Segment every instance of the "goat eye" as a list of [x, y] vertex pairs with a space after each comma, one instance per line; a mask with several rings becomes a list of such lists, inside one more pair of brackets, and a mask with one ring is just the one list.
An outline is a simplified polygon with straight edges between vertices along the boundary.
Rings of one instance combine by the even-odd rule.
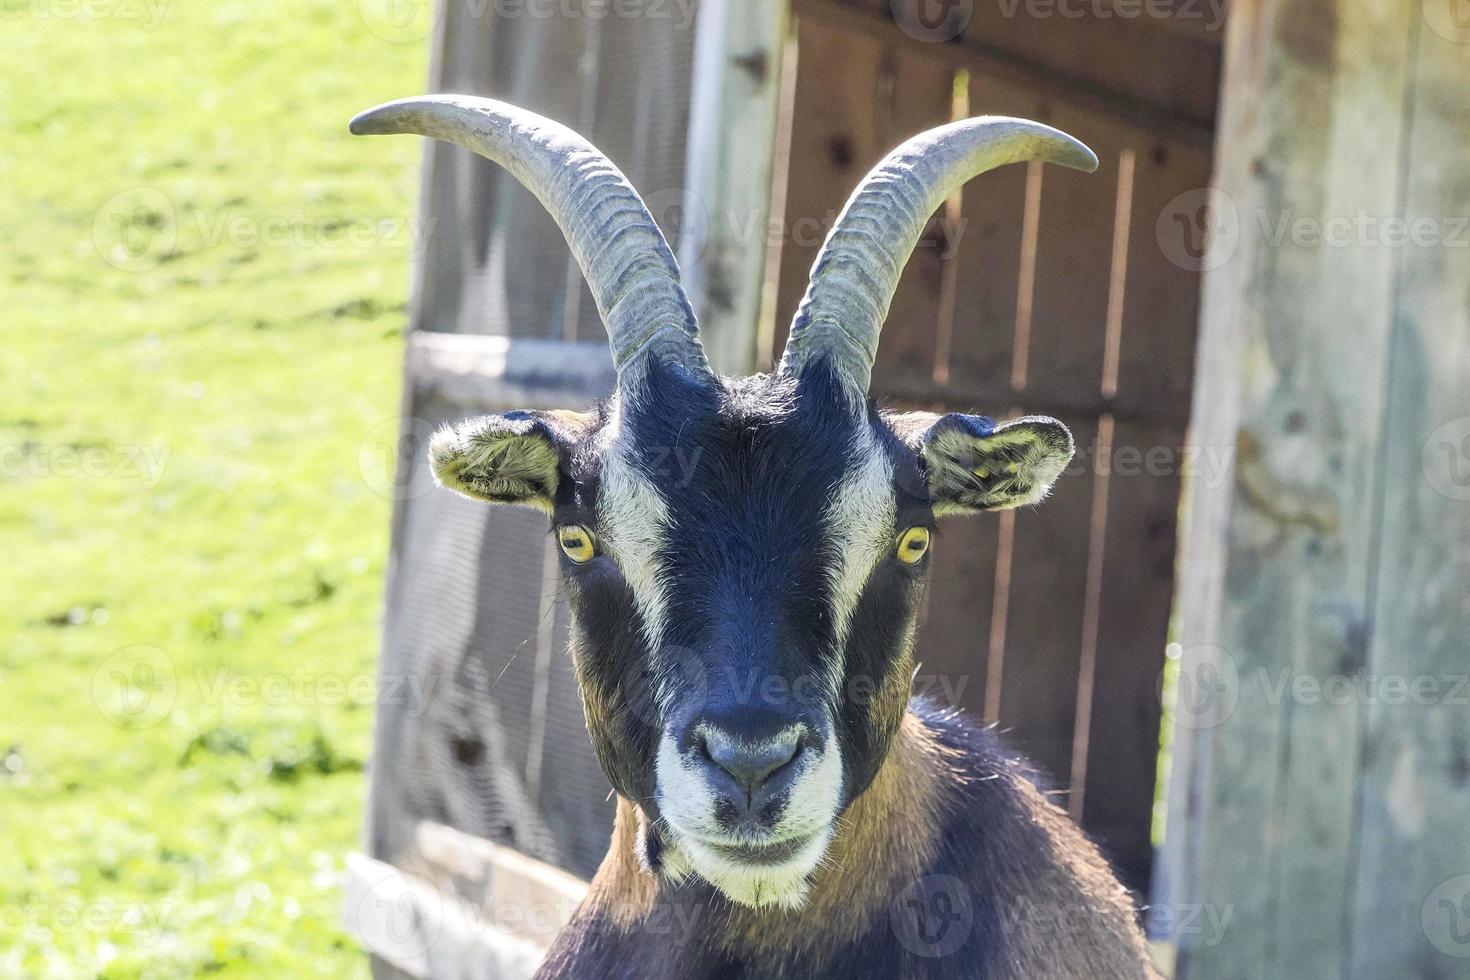
[[901, 561], [910, 565], [918, 563], [928, 550], [930, 543], [930, 532], [926, 527], [909, 527], [898, 539], [896, 550], [896, 557]]
[[586, 528], [580, 525], [565, 525], [557, 528], [557, 540], [564, 554], [573, 562], [579, 564], [585, 563], [595, 556], [595, 548], [592, 535]]

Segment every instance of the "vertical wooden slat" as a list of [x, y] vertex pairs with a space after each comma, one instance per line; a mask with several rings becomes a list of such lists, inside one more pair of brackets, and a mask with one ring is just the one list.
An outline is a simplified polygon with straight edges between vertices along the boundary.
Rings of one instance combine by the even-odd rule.
[[1173, 592], [1175, 545], [1174, 527], [1180, 486], [1178, 445], [1183, 441], [1177, 421], [1118, 421], [1113, 439], [1106, 535], [1096, 636], [1096, 655], [1085, 779], [1083, 825], [1114, 862], [1124, 882], [1141, 894], [1146, 890], [1152, 862], [1152, 846], [1148, 831], [1154, 806], [1160, 718], [1159, 686]]
[[1005, 657], [1005, 642], [1009, 621], [1009, 606], [1013, 569], [1015, 512], [1002, 513], [998, 519], [991, 609], [988, 637], [984, 700], [982, 719], [988, 724], [998, 724], [1000, 716], [1000, 700], [1003, 689]]
[[[422, 263], [422, 286], [416, 297], [416, 329], [562, 338], [566, 281], [577, 273], [558, 227], [537, 201], [504, 170], [457, 147], [431, 141], [426, 148], [426, 170], [432, 175], [424, 200], [425, 253]], [[582, 32], [497, 20], [475, 5], [449, 3], [444, 6], [443, 54], [436, 62], [435, 90], [495, 96], [556, 119], [578, 119], [581, 98], [579, 74], [551, 67], [578, 64], [583, 52]]]
[[[1097, 420], [1064, 417], [1078, 439], [1079, 460], [1043, 506], [1018, 518], [1005, 684], [1001, 702], [1001, 722], [1061, 787], [1069, 783], [1087, 601], [1087, 551], [1092, 542]], [[1028, 395], [1042, 401], [1096, 394], [1101, 376], [1109, 299], [1118, 153], [1127, 143], [1121, 128], [1064, 106], [1053, 106], [1043, 120], [1075, 134], [1094, 148], [1101, 161], [1097, 174], [1087, 175], [1057, 167], [1043, 167], [1027, 337], [1018, 333], [1012, 371]], [[1018, 320], [1025, 317], [1025, 296], [1018, 300]]]
[[[1169, 614], [1173, 600], [1174, 532], [1185, 440], [1184, 393], [1192, 381], [1199, 282], [1197, 271], [1177, 265], [1160, 247], [1156, 229], [1160, 213], [1180, 194], [1209, 182], [1209, 155], [1135, 130], [1120, 153], [1113, 248], [1113, 272], [1099, 392], [1105, 397], [1126, 394], [1131, 402], [1157, 406], [1149, 418], [1124, 419], [1117, 426], [1113, 457], [1108, 463], [1114, 481], [1105, 535], [1109, 543], [1103, 565], [1087, 760], [1082, 780], [1087, 800], [1081, 823], [1107, 851], [1127, 883], [1142, 893], [1151, 872], [1152, 844], [1144, 830], [1154, 806], [1160, 717], [1159, 686]], [[1220, 479], [1214, 461], [1191, 452], [1187, 459], [1198, 479]]]
[[1394, 250], [1356, 237], [1338, 245], [1271, 230], [1287, 223], [1399, 212], [1406, 67], [1420, 12], [1406, 4], [1352, 4], [1341, 0], [1272, 0], [1232, 8], [1217, 180], [1241, 220], [1237, 241], [1221, 241], [1206, 283], [1192, 442], [1234, 455], [1233, 480], [1188, 487], [1188, 533], [1177, 614], [1187, 676], [1205, 654], [1228, 665], [1233, 709], [1213, 727], [1176, 729], [1175, 780], [1168, 817], [1175, 902], [1233, 912], [1228, 941], [1210, 946], [1197, 934], [1179, 936], [1182, 976], [1340, 976], [1344, 973], [1351, 872], [1342, 856], [1350, 845], [1361, 705], [1299, 698], [1279, 683], [1361, 674], [1372, 627], [1368, 614], [1384, 370], [1393, 299]]
[[868, 36], [845, 32], [814, 19], [803, 18], [798, 21], [799, 54], [783, 233], [780, 276], [773, 341], [777, 353], [784, 347], [790, 321], [805, 290], [811, 266], [831, 224], [852, 189], [886, 148], [878, 146], [874, 105], [882, 45]]
[[[1027, 167], [1011, 165], [973, 181], [963, 192], [961, 234], [955, 253], [957, 288], [947, 369], [951, 386], [961, 390], [979, 387], [994, 391], [1009, 382], [1017, 302], [1017, 278], [1021, 260]], [[1035, 115], [1037, 99], [1022, 89], [976, 71], [970, 75], [969, 108], [972, 115], [991, 114], [1030, 117]], [[989, 411], [998, 411], [997, 406], [976, 406]]]
[[[892, 351], [900, 366], [891, 376], [918, 389], [937, 380], [924, 377], [926, 363], [943, 369], [946, 384], [963, 391], [981, 378], [993, 382], [996, 371], [1008, 371], [1013, 328], [1022, 198], [1008, 189], [1024, 187], [1024, 168], [1012, 167], [986, 176], [961, 191], [960, 221], [952, 229], [958, 237], [945, 242], [952, 257], [942, 266], [936, 254], [914, 256], [904, 282], [908, 284], [918, 263], [933, 298], [932, 318], [946, 317], [941, 291], [948, 273], [952, 295], [943, 353], [935, 348], [898, 299], [888, 321], [875, 380], [882, 383], [884, 358]], [[944, 519], [936, 544], [930, 588], [930, 621], [917, 640], [926, 664], [964, 693], [956, 701], [977, 716], [996, 720], [1004, 669], [1013, 515]], [[987, 85], [971, 77], [965, 99], [970, 114], [1005, 113], [1018, 102], [1003, 104]], [[946, 407], [959, 411], [1002, 413], [1003, 407], [956, 401]], [[1003, 537], [1007, 547], [998, 552]]]
[[[682, 201], [685, 188], [685, 140], [691, 111], [686, 97], [668, 98], [669, 91], [681, 88], [687, 91], [693, 58], [693, 27], [675, 28], [679, 21], [653, 30], [645, 18], [587, 15], [558, 24], [558, 30], [584, 36], [584, 54], [578, 62], [568, 62], [561, 70], [581, 76], [580, 126], [585, 134], [620, 167], [647, 202], [671, 243], [677, 246], [683, 214]], [[574, 278], [569, 288], [576, 302], [568, 309], [568, 339], [591, 341], [605, 339], [605, 329], [579, 270], [573, 269]]]
[[[872, 392], [880, 396], [897, 382], [901, 390], [912, 391], [932, 384], [946, 259], [950, 244], [945, 233], [944, 209], [930, 219], [906, 266], [889, 311], [873, 371]], [[916, 133], [952, 121], [954, 72], [942, 63], [918, 57], [906, 49], [890, 47], [883, 52], [879, 74], [876, 137], [880, 156]]]
[[[1380, 696], [1367, 705], [1361, 748], [1365, 764], [1359, 798], [1360, 825], [1354, 843], [1357, 877], [1348, 935], [1351, 945], [1348, 975], [1356, 980], [1405, 973], [1409, 963], [1420, 977], [1460, 977], [1470, 972], [1470, 690], [1466, 642], [1470, 635], [1470, 230], [1470, 172], [1464, 141], [1470, 129], [1470, 56], [1470, 20], [1451, 21], [1451, 5], [1427, 12], [1412, 55], [1412, 129], [1405, 147], [1404, 217], [1430, 230], [1429, 243], [1402, 248], [1388, 365], [1384, 431], [1380, 452], [1381, 492], [1376, 531], [1377, 549], [1367, 674], [1378, 679]], [[1420, 694], [1406, 698], [1386, 694], [1388, 678], [1401, 678]]]
[[1103, 364], [1111, 278], [1111, 244], [1113, 239], [1119, 155], [1133, 143], [1137, 131], [1064, 105], [1052, 105], [1041, 119], [1078, 137], [1092, 147], [1101, 160], [1097, 173], [1087, 174], [1057, 166], [1044, 166], [1028, 364], [1025, 388], [1030, 395], [1043, 398], [1080, 392], [1097, 393]]
[[780, 102], [788, 4], [783, 0], [707, 0], [699, 6], [686, 154], [685, 187], [701, 218], [680, 229], [677, 250], [683, 280], [700, 323], [702, 342], [716, 372], [741, 375], [750, 373], [761, 359], [757, 351], [767, 253], [777, 124]]
[[[1097, 662], [1097, 645], [1104, 563], [1106, 555], [1109, 494], [1111, 487], [1111, 467], [1105, 465], [1094, 468], [1090, 518], [1090, 527], [1078, 668], [1075, 719], [1073, 726], [1068, 808], [1072, 818], [1080, 823], [1084, 812], [1087, 766]], [[1106, 413], [1098, 420], [1097, 441], [1099, 459], [1111, 459], [1114, 443], [1115, 419]]]
[[1131, 403], [1152, 406], [1158, 414], [1177, 420], [1182, 428], [1188, 413], [1188, 397], [1192, 388], [1198, 324], [1201, 264], [1189, 261], [1178, 218], [1193, 218], [1195, 209], [1206, 201], [1212, 163], [1210, 152], [1138, 131], [1129, 145], [1134, 154], [1132, 224], [1127, 253], [1127, 274], [1118, 357], [1118, 390], [1127, 393]]
[[1089, 539], [1094, 476], [1090, 460], [1098, 432], [1094, 419], [1067, 420], [1082, 452], [1043, 505], [1016, 513], [1005, 648], [1004, 679], [999, 701], [1001, 726], [1013, 744], [1035, 762], [1058, 790], [1068, 787], [1086, 585], [1086, 543]]

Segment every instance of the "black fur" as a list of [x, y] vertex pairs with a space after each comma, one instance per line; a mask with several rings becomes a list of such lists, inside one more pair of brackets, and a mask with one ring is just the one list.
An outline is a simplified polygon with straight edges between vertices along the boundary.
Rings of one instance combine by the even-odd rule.
[[[661, 650], [646, 650], [631, 593], [606, 555], [581, 566], [565, 563], [568, 591], [577, 619], [576, 653], [582, 678], [610, 703], [626, 706], [605, 730], [592, 730], [600, 758], [617, 791], [656, 810], [651, 773], [660, 730], [687, 722], [678, 712], [717, 712], [727, 719], [756, 718], [762, 709], [797, 710], [820, 735], [832, 727], [843, 749], [845, 798], [850, 799], [867, 785], [883, 756], [889, 734], [870, 724], [871, 697], [902, 652], [903, 630], [918, 604], [924, 567], [883, 561], [862, 595], [846, 650], [837, 650], [831, 617], [830, 570], [836, 561], [823, 520], [833, 491], [861, 460], [852, 451], [860, 427], [871, 427], [894, 463], [900, 527], [934, 524], [917, 458], [872, 410], [857, 416], [844, 408], [831, 375], [819, 361], [798, 383], [775, 375], [733, 380], [717, 390], [696, 383], [676, 370], [652, 367], [645, 391], [626, 408], [622, 424], [632, 435], [642, 473], [660, 489], [677, 532], [662, 564], [670, 587], [670, 613]], [[592, 523], [598, 479], [590, 452], [575, 451], [558, 494], [554, 523]], [[656, 678], [687, 694], [671, 718], [648, 711]], [[842, 691], [829, 690], [832, 660], [844, 665]]]

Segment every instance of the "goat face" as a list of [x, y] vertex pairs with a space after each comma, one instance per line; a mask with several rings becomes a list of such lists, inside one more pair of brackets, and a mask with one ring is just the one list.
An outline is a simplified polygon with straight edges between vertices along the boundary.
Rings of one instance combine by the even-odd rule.
[[641, 382], [593, 413], [514, 413], [471, 420], [437, 435], [430, 453], [440, 483], [481, 500], [535, 505], [550, 514], [574, 621], [574, 654], [590, 731], [605, 771], [619, 793], [642, 806], [649, 862], [673, 877], [692, 870], [733, 900], [752, 905], [798, 903], [844, 808], [873, 778], [905, 709], [914, 667], [910, 647], [936, 513], [1009, 508], [1040, 499], [1071, 456], [1071, 437], [1052, 419], [1028, 419], [998, 427], [975, 416], [881, 415], [871, 408], [850, 411], [827, 363], [818, 361], [796, 379], [780, 375], [708, 382], [654, 362]]
[[906, 707], [912, 665], [910, 644], [934, 517], [945, 512], [1001, 509], [1039, 501], [1072, 454], [1071, 436], [1056, 420], [1030, 417], [1000, 426], [978, 415], [878, 415], [866, 394], [880, 329], [906, 259], [930, 214], [966, 180], [997, 165], [1038, 158], [1091, 171], [1097, 158], [1073, 138], [1035, 122], [997, 117], [964, 120], [914, 137], [887, 156], [855, 191], [818, 256], [776, 374], [731, 381], [711, 373], [671, 250], [635, 191], [612, 163], [574, 131], [510, 105], [463, 96], [438, 96], [384, 104], [354, 119], [354, 133], [421, 133], [460, 144], [507, 167], [552, 212], [567, 237], [606, 325], [619, 380], [614, 396], [596, 413], [518, 412], [475, 419], [437, 434], [429, 452], [439, 482], [478, 500], [538, 506], [552, 517], [576, 625], [574, 650], [588, 724], [604, 769], [618, 792], [641, 808], [647, 862], [671, 876], [695, 872], [738, 903], [797, 904], [843, 809], [873, 778]]

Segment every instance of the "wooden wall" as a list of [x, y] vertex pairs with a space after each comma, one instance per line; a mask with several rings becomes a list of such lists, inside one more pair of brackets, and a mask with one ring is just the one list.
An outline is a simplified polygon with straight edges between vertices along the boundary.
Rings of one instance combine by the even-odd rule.
[[1217, 223], [1207, 263], [1193, 441], [1232, 452], [1232, 479], [1189, 492], [1178, 616], [1181, 694], [1166, 848], [1156, 899], [1229, 922], [1223, 932], [1176, 929], [1183, 977], [1470, 977], [1470, 591], [1470, 49], [1470, 21], [1463, 4], [1408, 0], [1258, 0], [1231, 11], [1219, 140]]
[[1173, 587], [1174, 528], [1192, 377], [1198, 304], [1198, 269], [1175, 261], [1156, 239], [1155, 222], [1175, 198], [1208, 184], [1218, 45], [1214, 40], [1139, 21], [1002, 18], [994, 5], [976, 4], [954, 40], [939, 44], [897, 22], [887, 0], [797, 2], [798, 48], [773, 346], [775, 356], [826, 230], [857, 180], [887, 151], [920, 130], [971, 114], [1015, 115], [1046, 121], [1078, 136], [1098, 151], [1102, 166], [1093, 176], [1037, 165], [996, 171], [971, 183], [930, 224], [905, 272], [880, 344], [872, 390], [885, 404], [1010, 416], [1038, 412], [1062, 418], [1078, 437], [1079, 459], [1044, 505], [1021, 513], [942, 521], [919, 649], [925, 683], [979, 716], [998, 721], [1013, 743], [1039, 764], [1064, 805], [1099, 839], [1133, 888], [1147, 889], [1159, 730], [1159, 687]]

